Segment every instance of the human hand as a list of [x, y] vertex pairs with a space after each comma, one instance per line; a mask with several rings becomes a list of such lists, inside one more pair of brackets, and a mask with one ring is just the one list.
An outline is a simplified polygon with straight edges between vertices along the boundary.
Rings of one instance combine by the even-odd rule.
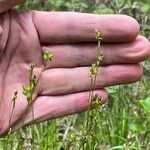
[[[35, 100], [33, 104], [34, 114], [34, 121], [35, 123], [80, 112], [87, 110], [88, 106], [88, 101], [90, 82], [89, 71], [88, 67], [94, 62], [97, 50], [97, 45], [94, 34], [94, 29], [97, 29], [101, 32], [103, 40], [101, 47], [104, 52], [104, 61], [98, 74], [95, 89], [95, 91], [102, 99], [104, 103], [107, 98], [107, 93], [103, 88], [113, 85], [131, 83], [139, 80], [142, 75], [142, 69], [138, 63], [150, 56], [150, 45], [148, 40], [141, 36], [137, 36], [139, 31], [138, 23], [131, 17], [119, 15], [96, 15], [80, 13], [51, 12], [42, 12], [34, 11], [22, 12], [10, 11], [5, 13], [1, 14], [0, 19], [1, 30], [0, 41], [0, 133], [2, 134], [8, 130], [10, 126], [14, 130], [21, 128], [23, 119], [22, 116], [25, 112], [27, 105], [26, 97], [22, 93], [22, 86], [28, 84], [28, 75], [29, 63], [33, 62], [37, 65], [33, 72], [37, 75], [39, 74], [43, 65], [42, 56], [43, 50], [47, 49], [49, 51], [54, 55], [52, 62], [47, 65], [47, 69], [43, 72], [34, 95]], [[12, 106], [11, 97], [15, 91], [19, 91], [10, 125], [9, 123]], [[29, 110], [26, 115], [24, 121], [24, 125], [32, 123], [33, 119], [32, 114], [32, 110]]]
[[0, 0], [0, 13], [2, 13], [6, 11], [14, 6], [19, 3], [25, 0]]

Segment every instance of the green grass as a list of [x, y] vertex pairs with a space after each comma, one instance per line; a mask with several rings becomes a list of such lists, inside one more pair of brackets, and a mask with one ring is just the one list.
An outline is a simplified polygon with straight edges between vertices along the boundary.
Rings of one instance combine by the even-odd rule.
[[[0, 150], [21, 150], [23, 146], [22, 144], [24, 141], [26, 149], [45, 150], [150, 150], [150, 106], [150, 84], [150, 61], [148, 60], [143, 64], [144, 68], [144, 75], [142, 79], [138, 82], [133, 84], [127, 85], [116, 86], [107, 88], [110, 96], [108, 102], [104, 105], [92, 110], [83, 113], [70, 116], [53, 120], [36, 125], [34, 125], [27, 129], [27, 134], [23, 135], [22, 136], [23, 132], [19, 131], [10, 135], [6, 137], [0, 139]], [[63, 1], [55, 0], [57, 1], [52, 0], [51, 2], [49, 1], [42, 5], [36, 2], [30, 1], [19, 6], [18, 9], [29, 8], [27, 7], [48, 10], [49, 5], [51, 10], [74, 10], [88, 12], [104, 13], [111, 12], [117, 13], [121, 5], [116, 5], [113, 2], [113, 8], [109, 3], [107, 6], [103, 3], [100, 5], [91, 5], [91, 0], [84, 0], [80, 1], [74, 0]], [[139, 22], [141, 26], [141, 33], [149, 38], [150, 34], [150, 31], [148, 23], [150, 18], [149, 13], [148, 5], [148, 1], [136, 1], [137, 14], [133, 14], [133, 7], [134, 1], [128, 1], [125, 5], [123, 10], [120, 12], [126, 14], [136, 17]], [[87, 120], [90, 125], [90, 130], [87, 130]], [[140, 6], [142, 9], [139, 11]], [[124, 0], [120, 0], [121, 2]]]
[[[139, 100], [141, 100], [148, 95], [142, 95], [143, 89], [136, 90], [144, 83], [140, 82], [133, 85], [118, 86], [108, 89], [111, 95], [107, 104], [101, 108], [100, 106], [95, 109], [90, 111], [91, 116], [94, 118], [92, 122], [92, 135], [86, 131], [86, 122], [89, 115], [87, 112], [46, 122], [34, 126], [34, 132], [32, 126], [26, 130], [28, 130], [25, 140], [26, 145], [29, 145], [27, 149], [33, 149], [33, 140], [32, 138], [34, 133], [34, 149], [47, 150], [47, 149], [51, 150], [68, 150], [66, 149], [77, 150], [77, 149], [84, 150], [82, 149], [91, 150], [107, 149], [109, 150], [113, 149], [120, 150], [128, 150], [132, 149], [139, 150], [150, 150], [150, 144], [149, 140], [150, 136], [150, 129], [148, 112], [139, 104]], [[0, 149], [8, 150], [17, 149], [18, 145], [23, 139], [20, 138], [20, 133], [16, 133], [9, 136], [9, 142], [7, 137], [1, 138], [0, 143]]]

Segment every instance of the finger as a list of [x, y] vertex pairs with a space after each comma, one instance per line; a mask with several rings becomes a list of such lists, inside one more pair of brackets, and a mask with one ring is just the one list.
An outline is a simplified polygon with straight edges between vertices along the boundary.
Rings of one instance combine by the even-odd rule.
[[[83, 92], [81, 93], [76, 93], [68, 95], [60, 96], [41, 96], [37, 98], [31, 107], [31, 108], [25, 118], [24, 125], [31, 123], [32, 123], [33, 119], [32, 109], [33, 109], [34, 115], [34, 122], [41, 122], [47, 120], [65, 116], [77, 113], [79, 113], [88, 109], [89, 105], [89, 92]], [[98, 90], [100, 91], [95, 91], [94, 94], [99, 94], [97, 95], [101, 98], [101, 102], [104, 103], [108, 97], [106, 91], [104, 90]], [[15, 130], [19, 129], [22, 125], [22, 120], [18, 120], [20, 121], [13, 125], [13, 130]]]
[[137, 35], [139, 31], [139, 26], [137, 22], [132, 18], [128, 16], [122, 15], [100, 15], [81, 13], [69, 12], [42, 12], [34, 11], [33, 14], [33, 20], [37, 30], [41, 42], [50, 44], [51, 43], [71, 43], [87, 41], [95, 41], [95, 37], [94, 30], [96, 29], [100, 31], [103, 39], [103, 42], [121, 42], [132, 41]]
[[24, 0], [1, 0], [0, 3], [0, 13], [2, 13], [6, 11], [14, 6]]
[[[43, 72], [39, 85], [38, 89], [38, 93], [41, 95], [56, 95], [67, 94], [89, 90], [90, 86], [89, 68], [87, 67], [77, 67], [79, 68], [67, 69], [50, 69], [44, 72]], [[113, 85], [129, 83], [135, 82], [135, 81], [139, 80], [142, 74], [142, 69], [138, 64], [135, 64], [131, 65], [116, 65], [100, 67], [97, 77], [96, 86], [95, 84], [95, 89], [98, 89]]]
[[[97, 52], [97, 44], [93, 44], [85, 43], [86, 44], [82, 44], [62, 45], [56, 45], [44, 46], [42, 47], [43, 51], [47, 50], [53, 54], [54, 56], [52, 62], [51, 62], [47, 64], [47, 68], [58, 68], [62, 67], [65, 68], [74, 67], [87, 66], [91, 65], [95, 60]], [[103, 65], [113, 64], [134, 63], [140, 62], [144, 60], [149, 57], [150, 57], [150, 44], [148, 40], [144, 37], [140, 36], [138, 36], [134, 42], [125, 43], [119, 44], [102, 44], [101, 47], [104, 53]]]

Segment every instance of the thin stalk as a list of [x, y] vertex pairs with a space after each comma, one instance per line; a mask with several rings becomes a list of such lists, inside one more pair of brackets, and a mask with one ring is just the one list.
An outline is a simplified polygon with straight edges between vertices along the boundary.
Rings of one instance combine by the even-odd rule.
[[[32, 138], [33, 142], [32, 140], [33, 144], [33, 150], [34, 150], [35, 145], [34, 144], [34, 133], [35, 135], [34, 128], [34, 124], [32, 126], [33, 133], [32, 134]], [[34, 109], [32, 105], [32, 109], [31, 107], [32, 110], [32, 114], [33, 122], [34, 123]]]
[[[94, 91], [96, 83], [97, 75], [99, 67], [100, 66], [103, 59], [102, 52], [101, 53], [100, 48], [101, 40], [102, 40], [100, 36], [100, 32], [99, 32], [96, 30], [95, 29], [96, 34], [96, 38], [98, 42], [97, 50], [96, 61], [90, 68], [90, 85], [89, 100], [89, 105], [87, 113], [87, 117], [85, 126], [86, 128], [86, 132], [83, 138], [84, 138], [84, 141], [87, 140], [88, 133], [90, 133], [90, 136], [94, 136], [91, 133], [92, 129], [92, 125], [91, 127], [94, 118], [93, 115], [94, 117], [93, 110], [90, 114], [90, 109], [94, 102], [93, 101], [94, 95]], [[88, 147], [89, 144], [87, 142], [83, 142], [82, 149], [83, 147], [83, 149]]]
[[9, 125], [8, 126], [10, 129], [8, 133], [7, 139], [8, 143], [9, 141], [11, 130], [10, 126], [11, 126], [12, 117], [14, 112], [16, 101], [18, 92], [16, 92], [18, 91], [14, 92], [14, 94], [12, 98], [11, 103], [12, 108], [10, 112], [11, 112], [9, 115]]
[[12, 118], [14, 111], [15, 105], [15, 101], [12, 101], [12, 105], [11, 103], [12, 107], [12, 110], [10, 114], [10, 115], [9, 119], [10, 117], [9, 122], [9, 128], [12, 120]]
[[[31, 93], [31, 97], [32, 97], [34, 93], [38, 83], [40, 79], [42, 74], [45, 70], [46, 68], [46, 64], [45, 64], [42, 69], [38, 78], [33, 89]], [[32, 104], [35, 100], [37, 98], [32, 99], [30, 102], [29, 101], [27, 107], [24, 114], [23, 113], [23, 118], [22, 127], [24, 124], [26, 114], [30, 108]], [[30, 89], [32, 85], [31, 84], [30, 82]], [[33, 75], [33, 73], [30, 73], [30, 75]], [[32, 82], [30, 78], [29, 78], [31, 82]], [[34, 119], [34, 117], [32, 118]], [[33, 112], [33, 111], [32, 110], [32, 112]], [[33, 114], [32, 115], [33, 117]], [[33, 120], [33, 121], [34, 121], [35, 120]]]
[[[27, 113], [31, 106], [32, 111], [33, 123], [35, 119], [34, 120], [34, 115], [33, 102], [35, 101], [36, 97], [33, 99], [33, 94], [35, 93], [35, 89], [36, 89], [40, 79], [42, 75], [42, 74], [46, 69], [47, 62], [52, 60], [53, 55], [46, 50], [43, 54], [43, 58], [45, 62], [44, 61], [44, 66], [43, 66], [41, 71], [37, 79], [36, 80], [36, 76], [34, 74], [33, 76], [33, 71], [35, 66], [34, 64], [30, 64], [29, 75], [29, 85], [25, 86], [23, 86], [23, 93], [26, 97], [27, 103], [28, 101], [27, 106], [25, 112], [23, 115], [22, 128], [24, 125], [25, 117]], [[34, 137], [34, 124], [33, 126], [33, 139]], [[34, 148], [34, 140], [33, 142], [33, 150]]]
[[[92, 92], [91, 90], [92, 94], [91, 93], [92, 96], [90, 97], [93, 97], [94, 90], [96, 83], [97, 75], [99, 68], [99, 64], [96, 69], [97, 73], [95, 74], [93, 83], [92, 88]], [[100, 47], [101, 41], [98, 41], [98, 45], [97, 56], [97, 60], [99, 55], [100, 57]]]

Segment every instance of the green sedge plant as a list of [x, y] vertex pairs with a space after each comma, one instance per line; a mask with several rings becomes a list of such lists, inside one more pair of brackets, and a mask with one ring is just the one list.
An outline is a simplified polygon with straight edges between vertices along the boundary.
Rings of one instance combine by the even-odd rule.
[[84, 129], [82, 135], [82, 143], [81, 145], [83, 150], [88, 148], [87, 140], [90, 138], [93, 140], [94, 140], [93, 135], [93, 127], [92, 127], [94, 122], [95, 122], [97, 115], [95, 117], [92, 110], [91, 109], [91, 108], [96, 107], [102, 107], [102, 99], [97, 95], [99, 94], [94, 94], [94, 90], [95, 90], [97, 76], [99, 71], [100, 71], [100, 67], [102, 64], [104, 56], [103, 51], [101, 48], [101, 45], [102, 39], [100, 31], [99, 32], [96, 28], [95, 30], [95, 36], [97, 43], [97, 50], [96, 59], [94, 63], [89, 67], [90, 84], [89, 99], [89, 105], [87, 113], [87, 117]]
[[[101, 99], [97, 94], [94, 94], [94, 92], [96, 81], [97, 75], [98, 73], [104, 57], [103, 52], [100, 46], [101, 46], [101, 40], [102, 42], [101, 33], [97, 30], [95, 30], [95, 36], [97, 43], [97, 52], [96, 56], [95, 61], [89, 68], [90, 85], [89, 98], [89, 105], [87, 113], [88, 115], [87, 114], [88, 117], [85, 124], [86, 124], [81, 137], [81, 141], [85, 140], [84, 141], [82, 145], [81, 143], [82, 148], [84, 149], [86, 141], [88, 137], [92, 135], [92, 123], [94, 120], [94, 118], [92, 119], [91, 120], [92, 116], [90, 109], [94, 106], [95, 107], [102, 106]], [[28, 84], [22, 86], [22, 92], [23, 94], [26, 98], [27, 103], [27, 107], [22, 117], [22, 128], [20, 132], [21, 139], [22, 139], [19, 143], [18, 148], [24, 148], [25, 142], [26, 144], [28, 140], [29, 141], [30, 137], [28, 134], [28, 129], [25, 128], [27, 127], [23, 127], [24, 126], [25, 117], [29, 109], [32, 109], [33, 124], [34, 122], [34, 110], [32, 106], [33, 103], [35, 99], [34, 94], [34, 93], [36, 89], [43, 72], [46, 70], [47, 63], [52, 61], [53, 55], [47, 50], [46, 49], [43, 53], [43, 56], [44, 64], [39, 75], [37, 77], [34, 73], [34, 70], [36, 66], [34, 63], [30, 63], [29, 66], [29, 75]], [[17, 91], [13, 93], [12, 100], [11, 100], [13, 108], [10, 114], [9, 125], [11, 125], [12, 118], [15, 107], [16, 102], [18, 93]], [[72, 133], [67, 141], [68, 144], [66, 145], [70, 144], [70, 141], [74, 142], [76, 140], [76, 136], [73, 134]], [[11, 133], [11, 129], [10, 127], [10, 132], [8, 133]], [[34, 141], [34, 137], [32, 137], [32, 138]], [[33, 144], [35, 143], [32, 140]], [[72, 137], [74, 137], [73, 139], [72, 141]], [[33, 135], [34, 136], [34, 132]]]
[[89, 144], [92, 144], [87, 142], [91, 139], [94, 144], [95, 137], [93, 136], [95, 131], [94, 130], [95, 125], [94, 125], [99, 114], [99, 111], [96, 112], [98, 113], [93, 112], [92, 108], [95, 107], [95, 108], [100, 110], [101, 111], [103, 107], [102, 100], [98, 95], [94, 93], [96, 82], [97, 77], [99, 70], [100, 72], [100, 67], [102, 64], [104, 56], [103, 51], [101, 48], [101, 41], [102, 43], [101, 33], [97, 30], [95, 28], [95, 38], [97, 42], [97, 52], [94, 63], [89, 67], [89, 71], [90, 85], [89, 90], [90, 88], [89, 95], [89, 101], [88, 99], [89, 104], [87, 112], [85, 114], [86, 117], [85, 117], [84, 121], [81, 126], [81, 133], [73, 133], [69, 134], [67, 140], [66, 138], [66, 142], [63, 142], [63, 146], [62, 146], [65, 150], [71, 148], [75, 142], [79, 142], [80, 143], [78, 148], [76, 149], [85, 150], [86, 150], [90, 148]]
[[[22, 117], [22, 129], [20, 133], [21, 138], [22, 140], [20, 141], [18, 146], [21, 148], [23, 148], [23, 146], [27, 139], [29, 139], [27, 135], [28, 134], [26, 128], [27, 127], [23, 127], [24, 126], [25, 117], [27, 113], [27, 112], [31, 107], [32, 111], [33, 122], [34, 124], [34, 110], [32, 106], [33, 103], [35, 99], [34, 94], [34, 93], [36, 89], [43, 72], [46, 70], [47, 63], [52, 61], [53, 55], [47, 50], [46, 49], [43, 53], [43, 56], [44, 64], [40, 73], [39, 76], [37, 76], [34, 74], [34, 70], [36, 66], [34, 63], [30, 63], [29, 66], [29, 78], [28, 82], [30, 82], [26, 85], [23, 85], [22, 88], [22, 92], [25, 97], [26, 97], [27, 105], [26, 109]], [[11, 102], [12, 104], [12, 108], [9, 119], [9, 128], [11, 125], [11, 123], [13, 114], [15, 107], [16, 102], [18, 93], [18, 91], [17, 91], [13, 94]], [[9, 140], [9, 136], [11, 132], [11, 128], [10, 128], [8, 136], [7, 140]], [[34, 129], [33, 130], [34, 132]], [[33, 134], [34, 136], [34, 133]], [[25, 137], [27, 138], [24, 138]], [[34, 138], [33, 139], [34, 141]], [[34, 150], [34, 147], [33, 148]]]

